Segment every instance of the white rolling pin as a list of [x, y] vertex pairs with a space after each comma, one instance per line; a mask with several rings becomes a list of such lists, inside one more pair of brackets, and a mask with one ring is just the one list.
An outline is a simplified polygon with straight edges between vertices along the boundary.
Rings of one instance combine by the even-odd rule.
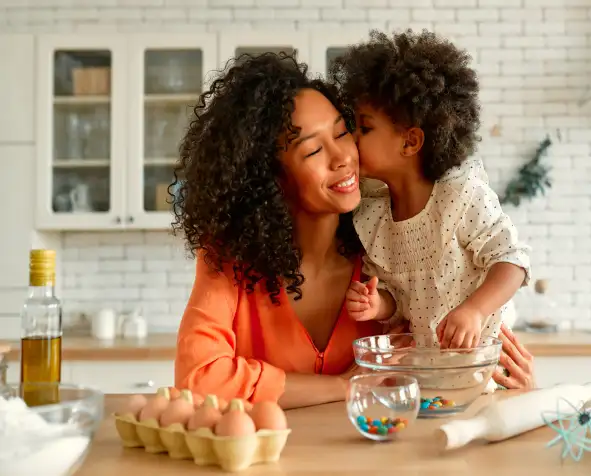
[[576, 411], [561, 398], [579, 408], [586, 402], [591, 401], [591, 385], [578, 385], [562, 384], [554, 387], [536, 390], [513, 397], [494, 402], [480, 410], [473, 418], [462, 420], [456, 420], [443, 424], [438, 431], [442, 433], [445, 439], [445, 449], [449, 450], [459, 448], [474, 440], [483, 439], [489, 441], [500, 441], [545, 425], [542, 414], [547, 413], [552, 420], [558, 410], [563, 415], [573, 415]]

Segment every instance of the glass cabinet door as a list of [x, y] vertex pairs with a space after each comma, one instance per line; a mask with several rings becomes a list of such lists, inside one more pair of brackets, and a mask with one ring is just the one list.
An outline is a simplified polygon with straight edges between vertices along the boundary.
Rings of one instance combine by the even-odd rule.
[[54, 52], [53, 113], [53, 148], [52, 211], [59, 214], [66, 213], [100, 213], [109, 212], [112, 206], [110, 194], [111, 142], [111, 85], [112, 53], [107, 50], [58, 50]]
[[168, 212], [171, 208], [171, 199], [168, 190], [174, 178], [173, 169], [179, 157], [179, 146], [193, 108], [202, 90], [203, 74], [203, 51], [197, 48], [184, 50], [178, 49], [149, 49], [144, 52], [144, 109], [143, 132], [144, 141], [143, 200], [143, 211], [148, 212]]
[[344, 53], [348, 46], [368, 39], [370, 29], [346, 29], [339, 31], [316, 32], [311, 34], [311, 41], [310, 70], [316, 74], [320, 74], [324, 77], [326, 77], [330, 66], [334, 59]]
[[119, 66], [120, 56], [125, 49], [118, 44], [105, 44], [104, 38], [92, 40], [73, 37], [52, 42], [51, 38], [44, 40], [40, 55], [39, 93], [38, 97], [40, 118], [37, 133], [39, 137], [39, 228], [54, 228], [61, 229], [118, 227], [121, 222], [120, 184], [119, 180], [121, 165], [120, 143], [122, 120], [121, 105], [116, 106], [118, 83], [114, 70]]
[[131, 90], [142, 92], [135, 98], [136, 106], [131, 109], [139, 114], [130, 120], [138, 124], [137, 133], [131, 143], [140, 148], [139, 159], [131, 164], [129, 198], [130, 212], [126, 219], [128, 226], [147, 228], [162, 228], [170, 226], [173, 197], [175, 192], [171, 186], [174, 180], [174, 168], [178, 161], [181, 142], [198, 99], [204, 88], [204, 76], [214, 65], [210, 57], [216, 46], [215, 39], [208, 44], [203, 37], [181, 40], [176, 38], [174, 44], [164, 39], [160, 41], [156, 38], [138, 39], [133, 52], [135, 59], [132, 63], [137, 70], [132, 73], [133, 79], [141, 84]]
[[291, 55], [296, 50], [298, 61], [303, 62], [307, 62], [309, 58], [309, 52], [310, 44], [308, 36], [305, 32], [284, 32], [262, 31], [250, 32], [242, 34], [236, 32], [232, 33], [222, 33], [220, 37], [220, 67], [223, 67], [229, 59], [236, 58], [245, 53], [256, 55], [268, 52], [278, 53], [283, 52]]
[[330, 47], [326, 49], [326, 55], [325, 59], [326, 65], [324, 73], [325, 77], [327, 75], [332, 63], [336, 58], [340, 56], [346, 51], [346, 47]]

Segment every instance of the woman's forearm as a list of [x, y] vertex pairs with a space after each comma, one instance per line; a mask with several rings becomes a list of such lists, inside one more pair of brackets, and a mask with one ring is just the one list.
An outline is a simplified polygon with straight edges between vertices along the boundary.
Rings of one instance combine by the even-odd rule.
[[280, 406], [285, 409], [296, 408], [316, 405], [344, 400], [345, 398], [347, 385], [346, 380], [339, 376], [335, 376], [311, 374], [304, 374], [288, 373], [286, 377], [284, 392], [279, 400]]

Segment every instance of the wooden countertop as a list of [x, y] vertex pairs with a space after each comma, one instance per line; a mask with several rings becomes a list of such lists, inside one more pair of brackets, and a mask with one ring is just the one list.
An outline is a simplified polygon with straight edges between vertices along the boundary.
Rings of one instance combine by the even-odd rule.
[[[287, 411], [288, 421], [292, 432], [279, 462], [265, 465], [254, 465], [238, 475], [295, 475], [318, 476], [333, 475], [348, 476], [368, 474], [375, 476], [407, 475], [468, 476], [496, 476], [500, 475], [519, 476], [530, 474], [541, 476], [571, 475], [580, 476], [591, 474], [591, 454], [587, 453], [579, 463], [568, 460], [561, 464], [559, 446], [548, 449], [544, 445], [556, 435], [551, 429], [544, 427], [495, 444], [478, 443], [474, 442], [459, 450], [442, 452], [433, 431], [448, 419], [418, 420], [402, 434], [399, 441], [388, 443], [375, 443], [361, 437], [347, 419], [343, 402]], [[200, 468], [191, 461], [173, 461], [166, 455], [150, 455], [139, 449], [126, 449], [122, 447], [115, 430], [111, 413], [119, 407], [125, 396], [106, 396], [106, 418], [97, 434], [87, 458], [76, 476], [94, 476], [136, 474], [164, 476], [198, 474], [203, 476], [224, 474], [218, 468]], [[463, 415], [470, 416], [493, 399], [502, 398], [519, 393], [514, 391], [505, 391], [482, 397]]]
[[568, 356], [573, 357], [579, 356], [586, 357], [591, 357], [591, 332], [580, 331], [549, 333], [514, 332], [522, 344], [536, 357], [564, 357]]
[[[112, 361], [127, 360], [131, 361], [154, 360], [174, 360], [176, 343], [176, 334], [154, 334], [141, 341], [120, 339], [112, 341], [102, 341], [89, 337], [63, 337], [63, 360], [68, 361], [82, 361], [95, 360]], [[585, 356], [591, 357], [591, 332], [575, 331], [548, 334], [536, 333], [516, 332], [517, 337], [535, 357]], [[12, 349], [8, 355], [8, 361], [18, 361], [20, 342], [0, 341], [0, 344], [9, 344]]]

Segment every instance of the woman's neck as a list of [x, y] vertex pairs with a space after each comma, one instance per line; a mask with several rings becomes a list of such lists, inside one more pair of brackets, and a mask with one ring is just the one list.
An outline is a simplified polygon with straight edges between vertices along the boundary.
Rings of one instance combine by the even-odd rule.
[[311, 273], [318, 273], [337, 257], [339, 256], [336, 234], [339, 223], [339, 214], [314, 215], [303, 212], [295, 213], [294, 219], [295, 237], [297, 245], [302, 254], [302, 268], [306, 268], [306, 274]]
[[388, 186], [392, 204], [392, 214], [395, 221], [402, 221], [414, 217], [424, 209], [428, 202], [434, 186], [434, 183], [424, 178], [421, 172], [417, 170], [410, 170], [403, 174], [392, 174], [392, 177], [387, 177], [384, 181]]

